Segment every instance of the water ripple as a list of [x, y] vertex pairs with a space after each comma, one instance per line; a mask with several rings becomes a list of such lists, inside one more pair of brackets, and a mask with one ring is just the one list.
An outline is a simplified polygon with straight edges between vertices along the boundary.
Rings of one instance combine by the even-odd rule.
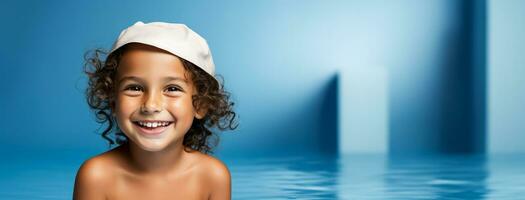
[[233, 193], [234, 199], [518, 199], [525, 196], [525, 174], [523, 162], [525, 157], [514, 158], [515, 163], [509, 163], [508, 160], [488, 159], [484, 156], [442, 156], [402, 158], [390, 158], [378, 155], [350, 155], [336, 158], [310, 157], [301, 157], [262, 159], [251, 161], [247, 160], [231, 165], [233, 181]]
[[[395, 200], [416, 199], [503, 199], [525, 199], [525, 156], [521, 155], [416, 157], [394, 158], [381, 155], [348, 155], [336, 157], [312, 156], [307, 157], [251, 158], [223, 158], [232, 173], [232, 199], [379, 199]], [[58, 159], [26, 158], [3, 163], [0, 167], [0, 199], [71, 199], [75, 173], [82, 160], [76, 159], [66, 159], [61, 157]]]

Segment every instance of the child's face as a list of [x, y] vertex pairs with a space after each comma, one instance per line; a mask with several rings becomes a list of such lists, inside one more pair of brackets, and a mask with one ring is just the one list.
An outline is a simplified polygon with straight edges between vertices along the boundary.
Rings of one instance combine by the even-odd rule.
[[180, 59], [173, 55], [151, 46], [134, 44], [135, 47], [130, 49], [122, 56], [116, 77], [117, 85], [117, 91], [114, 111], [118, 124], [120, 128], [130, 140], [143, 149], [149, 151], [159, 151], [176, 142], [181, 144], [185, 134], [190, 128], [193, 121], [194, 117], [202, 118], [194, 109], [192, 102], [192, 95], [196, 93], [191, 80], [185, 74], [186, 71]]

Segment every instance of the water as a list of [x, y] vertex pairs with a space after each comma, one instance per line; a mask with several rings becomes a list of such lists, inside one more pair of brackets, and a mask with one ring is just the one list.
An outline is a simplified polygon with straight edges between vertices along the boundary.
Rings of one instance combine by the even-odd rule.
[[[229, 167], [232, 174], [232, 199], [525, 199], [525, 155], [458, 156], [436, 156], [393, 158], [381, 155], [345, 155], [337, 157], [316, 156], [302, 157], [297, 156], [285, 157], [251, 158], [224, 158], [223, 160]], [[3, 160], [0, 167], [0, 199], [71, 199], [75, 173], [84, 158], [63, 153], [59, 154], [26, 155]]]

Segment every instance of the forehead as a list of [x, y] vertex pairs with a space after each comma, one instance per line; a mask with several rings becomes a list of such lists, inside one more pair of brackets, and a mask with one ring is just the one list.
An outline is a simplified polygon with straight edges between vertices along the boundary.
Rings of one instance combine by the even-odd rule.
[[133, 76], [152, 79], [166, 77], [179, 77], [188, 80], [188, 77], [182, 61], [176, 56], [166, 51], [152, 46], [135, 43], [126, 45], [117, 70], [117, 77], [118, 79], [124, 76]]

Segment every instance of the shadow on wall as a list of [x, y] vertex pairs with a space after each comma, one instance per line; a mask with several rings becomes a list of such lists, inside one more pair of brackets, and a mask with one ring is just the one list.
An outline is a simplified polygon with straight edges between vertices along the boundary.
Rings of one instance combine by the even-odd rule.
[[453, 12], [458, 17], [453, 28], [440, 39], [440, 48], [435, 62], [420, 66], [409, 66], [399, 67], [391, 71], [392, 77], [389, 84], [390, 90], [389, 109], [389, 155], [422, 154], [472, 154], [485, 153], [486, 142], [485, 117], [486, 82], [485, 77], [486, 72], [485, 55], [485, 31], [484, 27], [485, 19], [485, 1], [463, 1], [455, 4]]
[[[318, 155], [336, 155], [338, 150], [338, 114], [339, 110], [337, 102], [338, 98], [339, 74], [335, 73], [332, 75], [322, 79], [319, 84], [309, 84], [317, 86], [310, 92], [306, 93], [299, 90], [294, 91], [290, 91], [291, 97], [286, 99], [286, 106], [279, 107], [277, 104], [271, 111], [271, 115], [259, 112], [256, 118], [242, 118], [245, 120], [260, 121], [251, 125], [246, 125], [233, 134], [224, 134], [220, 140], [227, 144], [222, 144], [218, 147], [223, 148], [217, 151], [217, 156], [236, 157], [243, 157], [248, 154], [253, 157], [305, 156]], [[233, 143], [241, 140], [232, 138], [238, 136], [236, 133], [242, 134], [245, 139], [238, 143]]]
[[338, 114], [339, 109], [338, 106], [338, 101], [339, 73], [335, 73], [329, 80], [325, 87], [323, 88], [321, 97], [323, 98], [321, 107], [320, 116], [320, 125], [318, 133], [319, 148], [319, 152], [323, 154], [336, 155], [338, 154], [338, 129], [339, 125]]
[[287, 117], [287, 121], [283, 123], [280, 129], [286, 136], [282, 142], [287, 142], [289, 145], [283, 144], [284, 153], [290, 155], [314, 155], [318, 154], [327, 155], [336, 155], [338, 150], [337, 142], [338, 128], [338, 113], [339, 109], [337, 104], [338, 98], [339, 76], [337, 73], [327, 79], [327, 80], [318, 91], [310, 95], [310, 98], [303, 101], [301, 107], [296, 108], [297, 110]]
[[486, 72], [485, 53], [486, 40], [484, 24], [486, 20], [485, 15], [486, 6], [484, 1], [477, 1], [469, 2], [465, 1], [460, 4], [461, 19], [459, 26], [463, 27], [455, 37], [446, 38], [445, 46], [443, 49], [444, 60], [442, 64], [441, 73], [443, 77], [440, 94], [441, 100], [441, 127], [443, 127], [439, 142], [440, 152], [451, 153], [484, 153], [486, 144], [485, 117], [486, 82], [485, 77]]

